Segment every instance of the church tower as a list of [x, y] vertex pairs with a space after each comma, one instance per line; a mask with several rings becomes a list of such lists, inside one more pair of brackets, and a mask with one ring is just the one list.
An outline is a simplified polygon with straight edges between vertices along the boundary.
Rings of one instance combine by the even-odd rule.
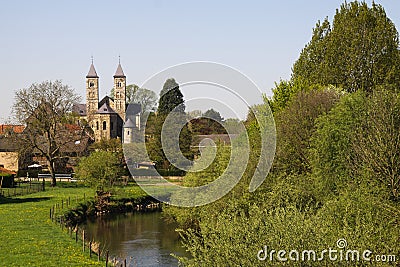
[[88, 119], [89, 120], [92, 115], [96, 113], [98, 109], [99, 97], [99, 78], [94, 67], [93, 63], [93, 59], [92, 58], [92, 63], [90, 67], [89, 71], [86, 77], [86, 108]]
[[125, 76], [121, 66], [120, 61], [119, 63], [116, 72], [114, 76], [114, 107], [116, 112], [118, 113], [124, 123], [125, 120], [126, 106], [126, 76]]

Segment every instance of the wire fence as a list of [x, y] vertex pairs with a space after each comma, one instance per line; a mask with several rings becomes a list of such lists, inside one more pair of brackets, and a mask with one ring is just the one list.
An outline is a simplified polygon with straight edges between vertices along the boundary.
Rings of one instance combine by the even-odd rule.
[[17, 182], [15, 187], [9, 188], [0, 188], [0, 195], [4, 197], [10, 197], [21, 196], [30, 194], [38, 192], [45, 191], [45, 184], [44, 182], [36, 181], [30, 181], [25, 183], [21, 182]]

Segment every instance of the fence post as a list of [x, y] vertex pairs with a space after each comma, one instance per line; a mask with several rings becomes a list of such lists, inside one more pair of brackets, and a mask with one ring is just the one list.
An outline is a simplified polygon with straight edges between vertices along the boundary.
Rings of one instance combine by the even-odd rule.
[[98, 261], [100, 261], [101, 253], [100, 243], [98, 246]]
[[50, 207], [50, 220], [52, 217], [52, 209]]
[[[42, 184], [42, 191], [45, 191], [45, 181], [43, 177]], [[38, 177], [38, 179], [39, 179], [39, 178]]]
[[85, 230], [83, 230], [82, 233], [83, 247], [83, 252], [85, 252]]
[[89, 256], [91, 259], [92, 249], [92, 241], [90, 241], [89, 244]]
[[75, 236], [76, 244], [78, 241], [78, 228], [76, 228]]

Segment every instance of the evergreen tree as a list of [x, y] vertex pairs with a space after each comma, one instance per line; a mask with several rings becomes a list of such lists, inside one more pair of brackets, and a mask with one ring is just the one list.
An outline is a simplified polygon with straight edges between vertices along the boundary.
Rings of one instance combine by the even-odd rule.
[[160, 115], [166, 115], [168, 114], [175, 109], [176, 112], [184, 113], [185, 112], [185, 108], [183, 96], [179, 88], [179, 84], [176, 82], [174, 78], [169, 78], [171, 79], [167, 79], [160, 93], [159, 105], [157, 110]]

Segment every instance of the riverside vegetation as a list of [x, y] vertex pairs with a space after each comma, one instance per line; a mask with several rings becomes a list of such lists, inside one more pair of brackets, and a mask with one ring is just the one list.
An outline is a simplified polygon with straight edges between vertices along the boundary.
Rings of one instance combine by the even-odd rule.
[[[248, 185], [256, 167], [260, 151], [260, 126], [250, 112], [246, 124], [251, 146], [250, 160], [242, 179], [229, 194], [215, 202], [202, 207], [188, 208], [167, 207], [165, 215], [179, 223], [184, 244], [193, 258], [179, 258], [186, 266], [360, 266], [370, 263], [361, 261], [330, 261], [327, 255], [322, 261], [304, 260], [280, 261], [274, 256], [271, 262], [268, 254], [266, 261], [260, 261], [256, 254], [266, 246], [271, 250], [299, 251], [310, 250], [321, 251], [331, 248], [337, 249], [337, 239], [347, 240], [347, 250], [372, 250], [372, 260], [377, 254], [394, 255], [400, 260], [400, 57], [398, 32], [380, 5], [374, 3], [369, 8], [365, 2], [354, 2], [342, 4], [337, 11], [332, 26], [327, 19], [316, 25], [311, 39], [294, 65], [291, 80], [277, 82], [272, 99], [265, 98], [265, 104], [255, 107], [254, 111], [267, 116], [265, 105], [271, 106], [275, 119], [277, 134], [276, 156], [270, 173], [262, 185], [253, 193], [248, 192]], [[203, 171], [187, 175], [184, 184], [188, 186], [200, 185], [216, 179], [224, 170], [230, 155], [230, 149], [219, 147], [214, 163]], [[387, 264], [396, 264], [393, 257]]]

